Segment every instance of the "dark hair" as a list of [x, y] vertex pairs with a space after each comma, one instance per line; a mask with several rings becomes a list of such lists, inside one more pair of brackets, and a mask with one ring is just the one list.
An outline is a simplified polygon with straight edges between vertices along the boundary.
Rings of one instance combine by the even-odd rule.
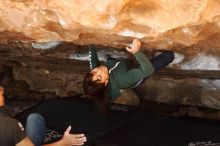
[[99, 83], [96, 81], [92, 81], [93, 74], [91, 73], [87, 73], [84, 79], [83, 84], [84, 92], [88, 97], [93, 99], [93, 100], [103, 112], [104, 109], [105, 111], [108, 106], [109, 101], [107, 95], [108, 87], [103, 83]]

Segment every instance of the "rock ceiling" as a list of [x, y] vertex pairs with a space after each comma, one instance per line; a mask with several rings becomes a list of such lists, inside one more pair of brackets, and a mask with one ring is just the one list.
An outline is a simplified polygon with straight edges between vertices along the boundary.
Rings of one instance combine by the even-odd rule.
[[88, 44], [93, 43], [120, 48], [129, 43], [134, 38], [139, 38], [145, 48], [149, 50], [154, 49], [173, 49], [179, 51], [194, 53], [195, 52], [203, 52], [215, 54], [220, 54], [220, 0], [192, 0], [188, 1], [164, 0], [110, 0], [106, 1], [100, 0], [35, 0], [2, 0], [0, 3], [0, 41], [4, 42], [9, 40], [45, 42], [52, 41], [70, 41], [79, 44]]
[[[75, 54], [76, 50], [85, 51], [86, 47], [78, 45], [84, 45], [93, 43], [105, 46], [114, 47], [120, 49], [131, 43], [134, 38], [140, 39], [143, 47], [147, 53], [159, 50], [173, 50], [180, 54], [179, 63], [184, 59], [181, 69], [191, 70], [189, 69], [213, 70], [204, 75], [210, 74], [214, 70], [215, 76], [219, 76], [220, 62], [220, 0], [0, 0], [0, 69], [3, 73], [0, 72], [2, 83], [8, 90], [7, 95], [22, 97], [43, 98], [47, 98], [57, 96], [73, 96], [75, 93], [82, 92], [82, 82], [84, 75], [88, 69], [86, 64], [82, 62], [72, 61], [70, 55]], [[218, 77], [212, 80], [196, 77], [197, 78], [182, 79], [174, 80], [172, 73], [171, 76], [159, 77], [149, 82], [153, 90], [146, 94], [145, 99], [155, 100], [161, 102], [180, 103], [186, 105], [196, 105], [220, 109], [219, 96], [220, 86]], [[52, 45], [55, 49], [45, 50]], [[214, 117], [220, 118], [219, 111]], [[180, 71], [182, 77], [187, 72]], [[119, 55], [120, 50], [116, 51], [115, 55]], [[188, 65], [183, 63], [189, 61]], [[151, 98], [157, 95], [157, 98]]]

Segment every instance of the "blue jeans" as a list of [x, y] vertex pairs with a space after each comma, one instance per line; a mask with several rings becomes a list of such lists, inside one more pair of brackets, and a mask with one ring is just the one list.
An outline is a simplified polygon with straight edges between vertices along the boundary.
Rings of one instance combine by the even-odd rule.
[[33, 113], [29, 115], [27, 119], [26, 126], [26, 133], [27, 137], [29, 137], [34, 144], [36, 146], [42, 146], [43, 143], [45, 138], [46, 130], [45, 120], [40, 114], [36, 113]]
[[161, 69], [165, 67], [174, 60], [174, 53], [171, 51], [163, 51], [161, 54], [151, 59], [151, 62], [155, 70], [155, 71], [159, 71]]

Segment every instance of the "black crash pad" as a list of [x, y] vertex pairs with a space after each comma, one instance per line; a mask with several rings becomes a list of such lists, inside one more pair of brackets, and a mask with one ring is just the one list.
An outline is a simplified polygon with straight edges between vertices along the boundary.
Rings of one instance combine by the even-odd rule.
[[204, 120], [196, 119], [178, 119], [170, 118], [153, 113], [145, 109], [138, 107], [132, 107], [114, 104], [110, 106], [110, 110], [101, 114], [94, 104], [90, 100], [74, 97], [69, 97], [67, 98], [61, 98], [48, 100], [17, 115], [16, 118], [25, 124], [26, 117], [31, 113], [35, 113], [37, 112], [41, 114], [45, 117], [48, 127], [62, 134], [68, 125], [72, 125], [73, 133], [85, 133], [88, 139], [86, 145], [103, 146], [204, 146], [201, 144], [216, 146], [220, 146], [220, 128], [219, 124], [214, 124]]

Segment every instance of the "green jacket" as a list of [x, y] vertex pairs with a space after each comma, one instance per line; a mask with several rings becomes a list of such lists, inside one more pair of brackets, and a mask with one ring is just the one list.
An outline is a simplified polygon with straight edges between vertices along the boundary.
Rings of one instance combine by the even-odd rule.
[[[118, 97], [121, 96], [120, 91], [120, 89], [130, 88], [135, 86], [139, 81], [146, 77], [148, 77], [153, 74], [154, 70], [154, 69], [151, 63], [147, 57], [140, 51], [134, 54], [134, 55], [136, 59], [139, 64], [139, 66], [135, 68], [131, 68], [130, 65], [131, 65], [131, 61], [127, 59], [117, 59], [109, 57], [105, 63], [103, 64], [107, 67], [109, 71], [109, 78], [110, 76], [109, 82], [107, 88], [108, 88], [107, 93], [109, 98], [113, 100]], [[100, 63], [98, 59], [97, 54], [95, 50], [95, 46], [91, 45], [90, 47], [89, 45], [89, 57], [90, 69], [94, 69], [96, 67], [100, 66]]]

